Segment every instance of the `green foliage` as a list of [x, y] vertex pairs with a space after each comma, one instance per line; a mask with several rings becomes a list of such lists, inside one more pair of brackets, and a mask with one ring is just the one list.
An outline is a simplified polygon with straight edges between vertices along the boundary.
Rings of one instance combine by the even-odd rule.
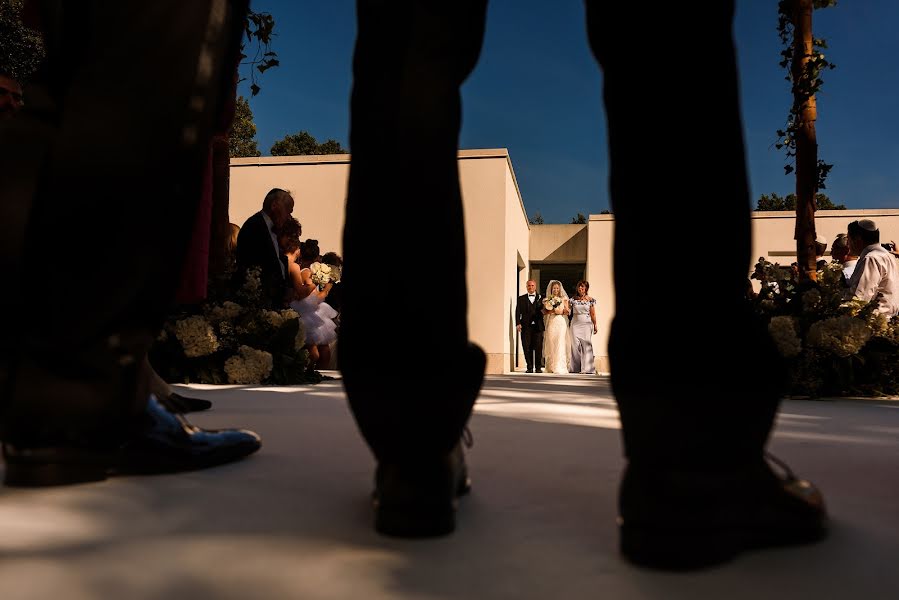
[[[822, 50], [827, 49], [826, 40], [813, 37], [813, 49], [802, 73], [796, 75], [791, 68], [794, 55], [794, 46], [803, 42], [795, 39], [795, 28], [792, 10], [799, 0], [778, 0], [778, 33], [784, 47], [781, 53], [780, 66], [786, 69], [785, 79], [791, 82], [793, 101], [787, 120], [785, 129], [777, 130], [776, 149], [786, 149], [787, 163], [784, 167], [785, 174], [789, 175], [795, 170], [796, 138], [802, 125], [801, 112], [802, 105], [819, 91], [823, 83], [821, 75], [824, 70], [836, 68], [834, 64], [827, 60]], [[817, 164], [816, 189], [826, 189], [825, 181], [833, 165], [818, 159]], [[836, 0], [814, 0], [813, 5], [814, 9], [827, 8], [836, 5]]]
[[603, 209], [605, 210], [601, 210], [599, 214], [614, 214], [608, 209]]
[[287, 135], [273, 144], [270, 150], [272, 156], [324, 155], [329, 154], [344, 154], [348, 152], [335, 140], [330, 139], [320, 144], [317, 142], [316, 138], [304, 130], [292, 135]]
[[[755, 211], [796, 211], [796, 193], [791, 193], [784, 197], [774, 193], [760, 195]], [[846, 206], [841, 204], [837, 205], [832, 202], [829, 197], [822, 193], [817, 193], [815, 196], [816, 210], [846, 210]]]
[[25, 26], [21, 20], [21, 12], [24, 0], [0, 0], [0, 70], [20, 82], [27, 80], [36, 70], [45, 56], [45, 48], [43, 39], [40, 33]]
[[757, 315], [767, 324], [769, 333], [789, 369], [789, 389], [791, 394], [811, 397], [849, 395], [894, 395], [899, 393], [899, 318], [889, 319], [877, 310], [879, 300], [875, 297], [871, 302], [847, 298], [847, 287], [840, 263], [831, 263], [817, 273], [817, 282], [799, 281], [797, 272], [760, 258], [751, 277], [760, 281], [760, 292], [750, 300]]
[[[245, 38], [241, 43], [240, 53], [241, 65], [248, 65], [251, 81], [251, 96], [257, 95], [261, 89], [257, 82], [257, 70], [259, 75], [280, 64], [276, 53], [271, 50], [271, 40], [276, 35], [274, 31], [275, 23], [271, 14], [263, 12], [258, 13], [251, 10], [248, 14], [245, 22], [244, 33]], [[247, 45], [252, 46], [253, 51], [252, 59], [247, 55]], [[247, 79], [243, 77], [240, 81]]]
[[535, 225], [541, 225], [545, 224], [544, 219], [539, 211], [535, 211], [534, 215], [529, 221], [530, 224]]
[[585, 224], [589, 221], [587, 221], [587, 217], [581, 213], [577, 213], [577, 215], [571, 219], [571, 224]]
[[236, 109], [229, 136], [229, 154], [230, 158], [243, 157], [257, 157], [261, 154], [257, 147], [256, 128], [248, 100], [242, 96], [238, 96], [236, 103]]

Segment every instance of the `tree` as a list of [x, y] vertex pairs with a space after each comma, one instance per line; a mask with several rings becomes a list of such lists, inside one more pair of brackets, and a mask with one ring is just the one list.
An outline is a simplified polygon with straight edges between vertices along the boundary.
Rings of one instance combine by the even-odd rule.
[[[821, 51], [827, 47], [825, 40], [812, 37], [812, 15], [814, 10], [835, 5], [837, 0], [780, 0], [778, 4], [778, 29], [783, 45], [781, 66], [788, 69], [787, 79], [791, 82], [793, 101], [785, 130], [779, 130], [777, 148], [786, 148], [788, 159], [794, 157], [796, 187], [796, 224], [794, 236], [797, 246], [797, 258], [803, 279], [816, 280], [815, 231], [815, 193], [824, 187], [824, 181], [832, 166], [819, 160], [815, 124], [817, 113], [815, 95], [823, 83], [820, 74], [825, 69], [834, 68]], [[785, 173], [790, 174], [794, 168], [789, 162], [785, 167]]]
[[10, 77], [20, 82], [27, 80], [39, 66], [45, 55], [45, 48], [42, 36], [38, 31], [28, 28], [22, 23], [21, 16], [23, 0], [3, 0], [0, 4], [0, 71], [4, 72]]
[[[784, 197], [782, 197], [775, 193], [771, 193], [770, 195], [766, 194], [761, 195], [758, 201], [756, 211], [792, 211], [796, 210], [797, 200], [796, 194], [791, 193]], [[815, 210], [846, 210], [846, 206], [841, 204], [837, 205], [832, 202], [827, 195], [818, 192], [815, 196]]]
[[605, 209], [600, 211], [600, 214], [612, 214], [611, 210], [607, 209]]
[[258, 150], [256, 138], [256, 127], [253, 119], [253, 115], [247, 99], [239, 95], [236, 102], [235, 114], [229, 135], [229, 158], [244, 157], [258, 157], [262, 153]]
[[270, 155], [275, 156], [322, 155], [329, 154], [342, 154], [347, 153], [336, 140], [330, 139], [320, 144], [317, 142], [316, 138], [304, 130], [292, 135], [287, 135], [282, 139], [275, 142], [270, 149]]
[[581, 213], [577, 213], [577, 215], [571, 219], [571, 224], [586, 224], [587, 222], [587, 218]]
[[[212, 210], [209, 255], [209, 269], [210, 281], [221, 280], [227, 271], [231, 234], [229, 208], [230, 202], [230, 166], [231, 148], [228, 132], [223, 135], [215, 135], [211, 141], [212, 163]], [[257, 80], [257, 75], [279, 65], [276, 53], [272, 51], [270, 46], [274, 33], [275, 21], [269, 13], [248, 10], [244, 20], [244, 31], [241, 40], [238, 64], [234, 66], [234, 86], [232, 98], [237, 98], [237, 84], [244, 79], [240, 77], [241, 67], [248, 67], [251, 81], [251, 96], [257, 95], [260, 90]], [[239, 119], [237, 111], [241, 109], [235, 99], [235, 119]], [[252, 58], [248, 57], [248, 45], [254, 50]]]
[[542, 225], [545, 223], [544, 219], [539, 211], [535, 211], [534, 215], [529, 221], [530, 224], [535, 225]]

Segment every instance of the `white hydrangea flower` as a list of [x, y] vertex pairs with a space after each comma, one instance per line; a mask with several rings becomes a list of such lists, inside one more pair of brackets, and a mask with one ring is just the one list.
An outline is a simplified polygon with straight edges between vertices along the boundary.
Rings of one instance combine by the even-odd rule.
[[768, 326], [768, 331], [782, 356], [786, 358], [791, 358], [796, 356], [800, 353], [802, 348], [801, 341], [797, 334], [795, 318], [787, 316], [775, 316], [771, 320]]
[[821, 302], [822, 296], [820, 292], [816, 289], [810, 289], [803, 294], [802, 297], [803, 309], [807, 311], [813, 308]]
[[225, 301], [222, 305], [213, 306], [207, 311], [209, 319], [213, 322], [229, 321], [234, 319], [239, 316], [243, 309], [241, 305], [231, 301]]
[[808, 334], [808, 344], [830, 351], [840, 357], [847, 357], [858, 353], [872, 336], [872, 331], [865, 321], [848, 315], [844, 315], [813, 323]]
[[280, 328], [284, 322], [284, 318], [280, 312], [269, 310], [264, 310], [263, 312], [266, 319], [274, 328]]
[[184, 349], [186, 357], [196, 357], [208, 355], [218, 350], [219, 342], [209, 322], [203, 317], [198, 314], [176, 322], [174, 327], [176, 336]]
[[224, 369], [228, 378], [229, 383], [242, 384], [257, 384], [267, 379], [271, 373], [273, 365], [273, 358], [271, 354], [265, 351], [255, 349], [243, 344], [239, 350], [239, 355], [232, 356], [225, 361]]

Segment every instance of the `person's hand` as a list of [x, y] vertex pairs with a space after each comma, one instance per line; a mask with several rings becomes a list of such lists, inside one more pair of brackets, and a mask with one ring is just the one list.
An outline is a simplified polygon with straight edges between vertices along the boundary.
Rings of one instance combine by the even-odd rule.
[[520, 332], [522, 328], [521, 324], [518, 324], [517, 327], [517, 331]]
[[594, 323], [593, 329], [593, 333], [594, 335], [598, 333], [598, 330], [596, 325]]

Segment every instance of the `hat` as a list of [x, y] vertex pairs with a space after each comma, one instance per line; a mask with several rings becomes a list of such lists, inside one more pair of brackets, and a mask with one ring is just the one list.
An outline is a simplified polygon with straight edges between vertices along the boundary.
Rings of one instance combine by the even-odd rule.
[[821, 244], [826, 246], [828, 242], [826, 237], [820, 234], [818, 234], [816, 238], [816, 243]]
[[864, 230], [871, 232], [878, 231], [877, 225], [873, 220], [867, 219], [863, 219], [858, 221], [857, 222], [859, 227]]

